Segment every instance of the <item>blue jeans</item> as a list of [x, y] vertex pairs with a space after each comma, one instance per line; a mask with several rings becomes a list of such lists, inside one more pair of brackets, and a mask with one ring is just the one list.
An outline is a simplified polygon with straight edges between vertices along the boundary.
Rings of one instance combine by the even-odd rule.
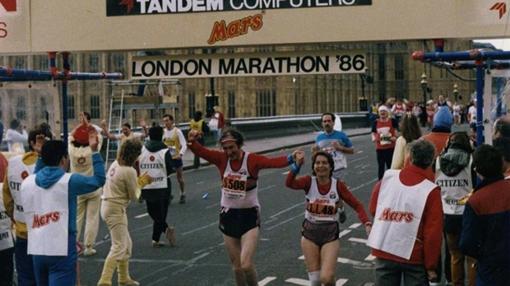
[[36, 282], [34, 274], [32, 255], [27, 255], [27, 243], [28, 243], [27, 239], [22, 239], [24, 238], [17, 237], [15, 243], [15, 261], [17, 274], [18, 286], [36, 286]]
[[39, 286], [71, 286], [76, 284], [77, 275], [76, 266], [77, 261], [76, 238], [76, 234], [70, 234], [68, 238], [68, 256], [49, 256], [35, 255], [33, 256], [34, 268], [37, 284]]

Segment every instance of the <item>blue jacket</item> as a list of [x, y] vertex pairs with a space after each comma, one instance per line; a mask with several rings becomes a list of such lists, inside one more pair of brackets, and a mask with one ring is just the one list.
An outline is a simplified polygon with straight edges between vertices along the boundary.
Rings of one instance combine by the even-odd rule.
[[477, 286], [485, 285], [496, 286], [509, 285], [510, 277], [510, 180], [500, 179], [495, 181], [483, 183], [473, 194], [468, 201], [463, 216], [463, 225], [460, 240], [460, 247], [463, 253], [477, 259]]
[[[69, 230], [69, 234], [71, 235], [76, 233], [76, 220], [77, 200], [77, 196], [93, 192], [104, 185], [106, 179], [105, 174], [105, 166], [100, 154], [95, 151], [92, 156], [94, 174], [91, 176], [84, 176], [80, 174], [73, 173], [70, 179], [68, 188], [69, 192], [68, 196], [69, 216], [69, 220], [68, 224]], [[62, 168], [58, 167], [45, 166], [40, 157], [36, 165], [34, 172], [36, 175], [35, 181], [38, 186], [45, 189], [50, 187], [58, 181], [65, 173]]]

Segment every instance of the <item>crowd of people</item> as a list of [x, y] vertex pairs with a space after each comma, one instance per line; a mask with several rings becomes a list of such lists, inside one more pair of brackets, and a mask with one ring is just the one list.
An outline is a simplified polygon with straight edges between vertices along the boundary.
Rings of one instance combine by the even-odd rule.
[[[334, 129], [335, 115], [328, 112], [321, 115], [322, 130], [312, 147], [311, 175], [298, 176], [305, 161], [305, 152], [299, 149], [285, 156], [268, 157], [243, 150], [244, 137], [238, 130], [226, 128], [223, 115], [217, 107], [208, 124], [198, 111], [191, 122], [187, 136], [176, 126], [172, 115], [163, 115], [162, 122], [148, 127], [142, 122], [142, 133], [133, 132], [129, 123], [123, 124], [121, 135], [112, 135], [103, 122], [100, 127], [90, 123], [90, 115], [84, 111], [80, 116], [80, 122], [70, 134], [68, 147], [61, 140], [54, 140], [49, 127], [43, 124], [35, 127], [26, 134], [30, 151], [7, 157], [0, 154], [0, 175], [3, 179], [0, 208], [0, 263], [7, 278], [0, 281], [0, 285], [11, 285], [13, 269], [16, 268], [18, 285], [75, 285], [77, 280], [77, 256], [81, 253], [86, 256], [96, 255], [95, 244], [100, 217], [110, 231], [111, 245], [97, 286], [112, 286], [112, 276], [117, 272], [119, 285], [140, 285], [129, 273], [129, 261], [132, 254], [132, 243], [128, 228], [127, 208], [130, 202], [144, 200], [152, 222], [152, 247], [163, 247], [162, 235], [172, 247], [177, 244], [175, 228], [167, 222], [168, 207], [172, 198], [169, 174], [175, 172], [180, 191], [179, 203], [186, 203], [182, 157], [188, 149], [196, 155], [195, 167], [199, 167], [201, 157], [218, 168], [221, 194], [219, 224], [236, 285], [257, 285], [258, 281], [254, 258], [260, 234], [259, 171], [269, 168], [290, 168], [285, 184], [290, 189], [304, 191], [304, 215], [301, 232], [301, 244], [310, 286], [335, 285], [336, 262], [340, 249], [339, 236], [340, 224], [346, 221], [344, 203], [352, 208], [365, 229], [375, 262], [375, 285], [400, 285], [402, 278], [405, 285], [432, 285], [439, 282], [444, 268], [446, 280], [457, 285], [485, 285], [508, 285], [510, 268], [510, 118], [503, 117], [496, 122], [492, 145], [475, 146], [472, 136], [465, 132], [452, 132], [452, 125], [460, 122], [458, 108], [440, 96], [435, 104], [418, 114], [414, 105], [399, 100], [377, 106], [371, 136], [375, 146], [378, 165], [378, 180], [374, 187], [367, 209], [349, 190], [345, 182], [348, 158], [355, 148], [346, 133]], [[103, 137], [120, 142], [116, 158], [107, 170], [99, 151]], [[218, 146], [211, 148], [204, 147], [204, 133], [213, 131]], [[425, 114], [430, 118], [430, 132], [422, 134], [420, 119]], [[446, 257], [441, 257], [441, 247], [446, 247]], [[12, 224], [16, 231], [12, 237]]]

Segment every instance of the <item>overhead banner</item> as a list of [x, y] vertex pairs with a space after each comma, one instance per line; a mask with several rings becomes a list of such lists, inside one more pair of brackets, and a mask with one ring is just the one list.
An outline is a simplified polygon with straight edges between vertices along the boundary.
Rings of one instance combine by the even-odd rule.
[[122, 16], [137, 15], [160, 14], [194, 13], [205, 12], [244, 11], [259, 11], [265, 9], [286, 9], [305, 8], [328, 7], [343, 7], [367, 5], [371, 5], [373, 0], [277, 0], [136, 0], [136, 2], [131, 0], [124, 0], [119, 2], [118, 0], [107, 0], [107, 16]]
[[294, 75], [364, 73], [366, 68], [365, 53], [352, 51], [346, 52], [312, 52], [275, 53], [270, 55], [264, 54], [209, 54], [190, 57], [133, 57], [131, 63], [130, 78], [138, 80], [145, 79], [170, 79], [216, 77], [263, 76]]
[[29, 13], [29, 1], [15, 0], [0, 0], [0, 52], [3, 50], [11, 51], [14, 53], [25, 53], [30, 51], [29, 38], [30, 40]]
[[486, 0], [430, 0], [420, 1], [398, 0], [158, 0], [0, 0], [0, 54], [33, 53], [45, 53], [49, 51], [130, 51], [160, 49], [205, 48], [269, 45], [291, 45], [346, 42], [441, 39], [459, 38], [466, 39], [495, 38], [510, 38], [509, 20], [510, 1]]

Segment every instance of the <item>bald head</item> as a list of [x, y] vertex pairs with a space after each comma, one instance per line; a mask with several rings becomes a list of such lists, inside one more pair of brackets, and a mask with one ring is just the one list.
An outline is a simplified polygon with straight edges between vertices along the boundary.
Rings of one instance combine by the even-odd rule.
[[505, 116], [497, 119], [494, 124], [493, 136], [493, 140], [499, 138], [510, 138], [510, 115]]

